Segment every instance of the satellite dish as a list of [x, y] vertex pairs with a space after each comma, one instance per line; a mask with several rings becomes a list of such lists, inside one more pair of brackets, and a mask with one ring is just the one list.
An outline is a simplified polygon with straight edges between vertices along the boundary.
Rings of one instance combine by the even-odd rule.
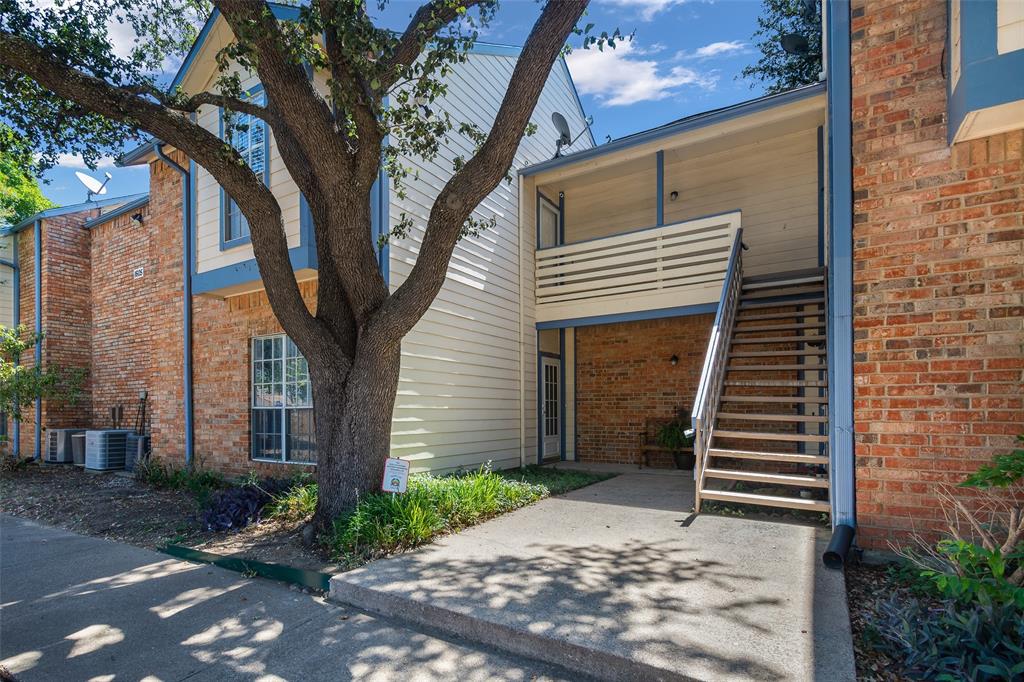
[[556, 130], [559, 134], [558, 142], [560, 146], [568, 145], [571, 144], [571, 134], [568, 123], [564, 116], [558, 112], [552, 112], [552, 122]]
[[810, 49], [807, 37], [803, 35], [795, 33], [790, 33], [782, 35], [780, 41], [782, 49], [788, 54], [796, 56], [801, 56], [808, 55]]
[[75, 171], [75, 175], [80, 182], [87, 188], [87, 197], [86, 202], [91, 201], [93, 196], [101, 196], [107, 193], [106, 186], [113, 176], [108, 172], [104, 172], [104, 181], [102, 182], [80, 171]]

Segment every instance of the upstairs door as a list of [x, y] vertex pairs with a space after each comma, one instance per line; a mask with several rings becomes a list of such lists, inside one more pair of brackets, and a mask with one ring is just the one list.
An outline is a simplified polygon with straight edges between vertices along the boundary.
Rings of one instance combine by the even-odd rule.
[[560, 359], [542, 357], [541, 417], [542, 421], [542, 459], [560, 458], [561, 454], [560, 444], [561, 440], [560, 377]]

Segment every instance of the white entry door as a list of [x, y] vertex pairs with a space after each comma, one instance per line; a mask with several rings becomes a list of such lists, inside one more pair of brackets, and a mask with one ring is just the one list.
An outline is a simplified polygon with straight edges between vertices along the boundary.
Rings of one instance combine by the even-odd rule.
[[542, 423], [542, 446], [544, 459], [560, 457], [561, 414], [560, 405], [560, 360], [546, 357], [542, 357], [542, 407], [541, 411]]

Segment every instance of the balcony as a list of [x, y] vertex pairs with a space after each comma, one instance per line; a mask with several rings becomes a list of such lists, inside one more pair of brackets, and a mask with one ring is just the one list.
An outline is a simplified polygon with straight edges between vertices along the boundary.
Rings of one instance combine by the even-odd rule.
[[565, 319], [619, 314], [718, 303], [734, 236], [741, 223], [740, 211], [727, 213], [537, 250], [535, 259], [536, 317], [538, 323]]

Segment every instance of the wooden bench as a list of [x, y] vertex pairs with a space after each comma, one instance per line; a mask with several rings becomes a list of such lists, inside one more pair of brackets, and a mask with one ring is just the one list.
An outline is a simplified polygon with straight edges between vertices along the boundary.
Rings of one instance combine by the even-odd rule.
[[[677, 418], [653, 418], [646, 421], [644, 431], [640, 434], [637, 458], [638, 468], [650, 467], [650, 457], [652, 453], [666, 453], [672, 456], [677, 468], [682, 468], [681, 460], [686, 459], [693, 460], [693, 448], [674, 449], [661, 445], [658, 441], [658, 434], [663, 427], [675, 421]], [[688, 454], [689, 458], [684, 457]]]

